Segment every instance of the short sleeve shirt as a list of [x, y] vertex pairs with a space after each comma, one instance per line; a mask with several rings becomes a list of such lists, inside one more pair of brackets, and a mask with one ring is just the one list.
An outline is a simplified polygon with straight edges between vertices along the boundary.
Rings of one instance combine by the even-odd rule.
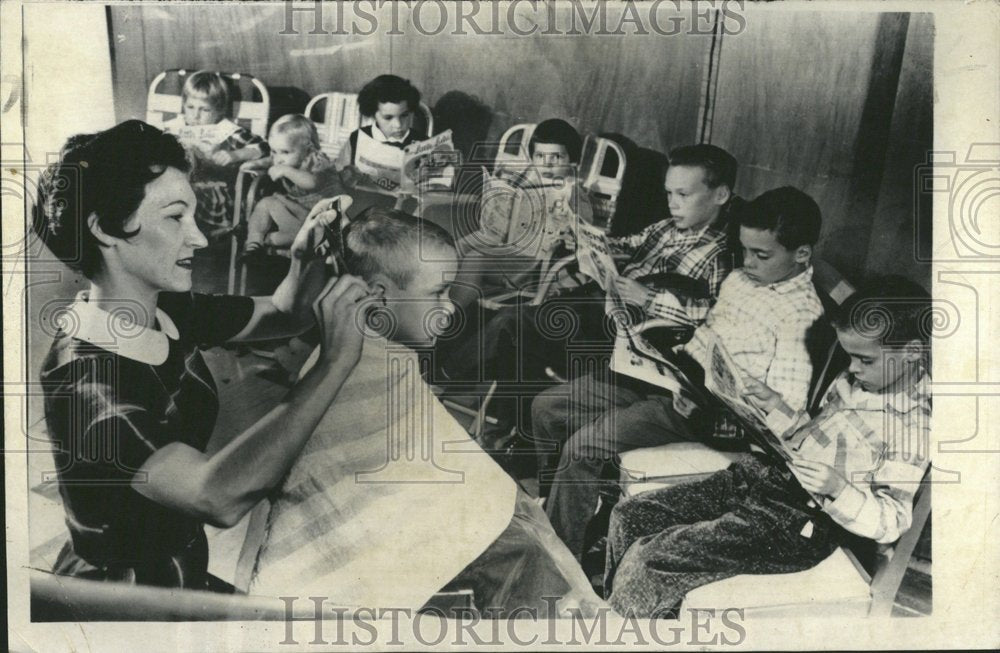
[[43, 366], [41, 378], [44, 389], [46, 424], [56, 450], [57, 477], [71, 539], [53, 570], [59, 573], [176, 587], [196, 587], [203, 584], [207, 567], [207, 543], [200, 520], [151, 501], [132, 488], [133, 477], [153, 452], [176, 441], [204, 451], [218, 415], [217, 389], [199, 349], [221, 344], [241, 331], [253, 313], [253, 299], [246, 297], [161, 293], [155, 320], [156, 328], [132, 328], [128, 307], [108, 313], [88, 303], [84, 292], [68, 310]]

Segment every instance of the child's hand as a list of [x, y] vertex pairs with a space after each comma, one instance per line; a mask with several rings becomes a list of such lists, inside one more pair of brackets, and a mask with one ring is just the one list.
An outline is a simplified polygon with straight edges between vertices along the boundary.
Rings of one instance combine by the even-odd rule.
[[214, 163], [219, 166], [226, 167], [232, 164], [235, 160], [234, 156], [230, 152], [224, 151], [217, 151], [211, 155], [211, 158]]
[[651, 294], [648, 288], [641, 283], [633, 279], [625, 277], [618, 277], [616, 280], [617, 289], [623, 300], [636, 306], [644, 306], [649, 299]]
[[759, 406], [763, 409], [765, 413], [770, 413], [782, 406], [787, 407], [781, 395], [762, 382], [749, 376], [744, 376], [742, 380], [745, 387], [744, 397], [749, 397], [755, 399]]
[[347, 165], [341, 170], [340, 174], [341, 182], [346, 186], [350, 188], [355, 188], [358, 184], [365, 176], [354, 165]]
[[825, 495], [836, 499], [849, 483], [846, 478], [830, 466], [819, 462], [798, 458], [792, 462], [794, 472], [802, 487], [811, 493]]
[[672, 394], [674, 410], [684, 418], [690, 418], [698, 407], [696, 403], [678, 392], [673, 392]]

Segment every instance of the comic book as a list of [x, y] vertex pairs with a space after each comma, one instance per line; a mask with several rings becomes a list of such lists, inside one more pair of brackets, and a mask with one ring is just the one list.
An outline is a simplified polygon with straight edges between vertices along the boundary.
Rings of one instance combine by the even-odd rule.
[[540, 260], [546, 260], [561, 241], [563, 234], [583, 222], [578, 219], [573, 203], [574, 181], [570, 179], [560, 178], [537, 184], [527, 175], [514, 178], [484, 174], [480, 222], [481, 229], [489, 233], [498, 243], [502, 244], [509, 255], [534, 257]]
[[402, 149], [380, 142], [369, 136], [363, 131], [359, 131], [355, 164], [358, 170], [367, 177], [371, 184], [384, 191], [414, 194], [419, 187], [433, 186], [449, 189], [453, 186], [458, 155], [453, 146], [451, 129], [427, 139], [413, 143]]

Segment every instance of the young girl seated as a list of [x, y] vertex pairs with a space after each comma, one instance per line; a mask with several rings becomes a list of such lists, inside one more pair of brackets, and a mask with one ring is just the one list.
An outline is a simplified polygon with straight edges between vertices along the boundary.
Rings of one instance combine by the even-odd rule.
[[421, 93], [409, 81], [394, 75], [387, 74], [376, 77], [364, 86], [358, 96], [359, 108], [362, 116], [372, 120], [372, 124], [360, 128], [352, 133], [347, 144], [341, 151], [337, 159], [336, 166], [338, 170], [347, 170], [345, 181], [352, 180], [354, 185], [360, 176], [355, 167], [360, 132], [378, 142], [402, 149], [411, 143], [425, 139], [427, 135], [414, 126], [414, 113], [419, 107]]
[[264, 245], [283, 247], [290, 245], [310, 210], [320, 199], [343, 193], [332, 162], [321, 150], [316, 127], [305, 115], [289, 114], [278, 119], [271, 127], [268, 144], [271, 151], [271, 156], [246, 163], [243, 168], [266, 170], [270, 179], [280, 184], [282, 190], [257, 202], [249, 219], [245, 255], [251, 257], [264, 252]]
[[182, 114], [164, 124], [164, 131], [175, 135], [188, 152], [192, 163], [191, 181], [198, 200], [196, 219], [207, 224], [210, 235], [216, 233], [216, 228], [229, 222], [233, 204], [233, 188], [238, 167], [244, 162], [259, 158], [267, 154], [267, 144], [260, 138], [231, 120], [231, 97], [228, 84], [220, 73], [208, 71], [198, 71], [187, 77], [182, 90]]

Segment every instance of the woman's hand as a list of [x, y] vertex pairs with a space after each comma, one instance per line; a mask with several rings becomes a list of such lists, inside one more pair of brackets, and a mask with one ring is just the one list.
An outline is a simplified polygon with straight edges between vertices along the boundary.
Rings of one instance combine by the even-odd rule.
[[[744, 376], [742, 380], [745, 387], [744, 396], [754, 399], [760, 407], [766, 413], [771, 413], [776, 409], [783, 406], [787, 409], [787, 404], [785, 404], [781, 395], [762, 382], [749, 376]], [[787, 412], [791, 412], [789, 408]]]
[[325, 236], [324, 229], [331, 224], [344, 212], [351, 206], [353, 200], [349, 196], [340, 195], [333, 198], [322, 200], [314, 206], [305, 219], [290, 248], [290, 254], [295, 260], [306, 261], [314, 257], [316, 248]]
[[365, 281], [350, 275], [344, 275], [330, 281], [314, 303], [313, 308], [316, 320], [321, 332], [320, 349], [320, 360], [328, 363], [337, 362], [353, 366], [359, 361], [363, 340], [362, 326], [359, 319], [358, 311], [366, 306], [363, 300], [371, 294]]
[[793, 470], [802, 487], [811, 493], [823, 495], [836, 499], [849, 483], [846, 478], [832, 467], [823, 463], [799, 458], [792, 461]]

